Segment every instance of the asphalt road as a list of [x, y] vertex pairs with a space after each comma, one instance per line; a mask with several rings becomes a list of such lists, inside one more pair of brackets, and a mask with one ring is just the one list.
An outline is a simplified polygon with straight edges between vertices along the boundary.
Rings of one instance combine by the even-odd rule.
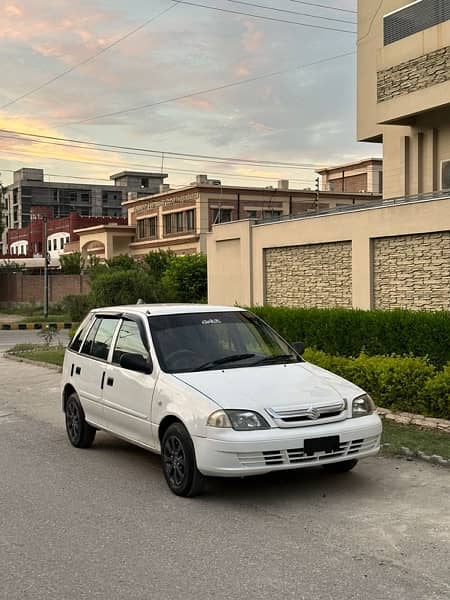
[[66, 440], [59, 404], [59, 375], [48, 369], [0, 360], [0, 599], [11, 600], [207, 600], [211, 599], [380, 600], [442, 600], [450, 598], [450, 471], [432, 465], [377, 457], [361, 463], [351, 474], [330, 476], [319, 470], [299, 471], [243, 480], [213, 480], [206, 495], [195, 499], [179, 499], [169, 492], [162, 476], [158, 457], [101, 433], [91, 450], [75, 450]]
[[[42, 338], [39, 336], [38, 331], [31, 330], [21, 331], [18, 330], [14, 331], [0, 331], [0, 354], [17, 344], [27, 343], [28, 344], [33, 344], [42, 343]], [[57, 336], [55, 336], [54, 343], [62, 343], [66, 345], [68, 341], [68, 334], [67, 330], [58, 330]]]

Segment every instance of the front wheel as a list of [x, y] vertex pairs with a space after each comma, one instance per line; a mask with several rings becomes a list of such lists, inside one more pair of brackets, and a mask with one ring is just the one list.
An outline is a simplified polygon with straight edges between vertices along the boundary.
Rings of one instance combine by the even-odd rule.
[[350, 460], [323, 465], [323, 468], [327, 471], [333, 473], [343, 473], [347, 472], [351, 470], [355, 467], [358, 462], [357, 458]]
[[177, 495], [187, 497], [192, 497], [199, 494], [203, 490], [205, 479], [203, 475], [198, 471], [195, 458], [195, 453], [192, 440], [186, 428], [180, 423], [173, 423], [166, 431], [163, 436], [161, 447], [162, 463], [163, 470], [166, 481], [171, 491]]
[[89, 448], [92, 444], [95, 438], [96, 433], [96, 429], [94, 428], [86, 422], [84, 412], [76, 393], [73, 393], [68, 397], [65, 409], [65, 421], [67, 434], [70, 442], [74, 447], [81, 448]]

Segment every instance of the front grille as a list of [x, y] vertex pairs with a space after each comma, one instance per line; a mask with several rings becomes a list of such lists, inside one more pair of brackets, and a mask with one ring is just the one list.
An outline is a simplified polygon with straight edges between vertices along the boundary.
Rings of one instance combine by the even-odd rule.
[[308, 425], [320, 424], [342, 420], [346, 418], [346, 412], [347, 404], [345, 399], [331, 404], [323, 405], [316, 405], [296, 407], [274, 407], [266, 409], [267, 413], [272, 417], [278, 426], [282, 428], [293, 427], [298, 427]]
[[331, 458], [335, 458], [349, 456], [367, 451], [376, 448], [379, 443], [379, 436], [373, 436], [368, 438], [349, 441], [340, 443], [338, 450], [330, 452], [317, 452], [312, 455], [307, 455], [302, 448], [283, 449], [270, 451], [256, 452], [238, 453], [237, 457], [242, 466], [247, 467], [257, 467], [274, 466], [296, 464], [317, 464]]

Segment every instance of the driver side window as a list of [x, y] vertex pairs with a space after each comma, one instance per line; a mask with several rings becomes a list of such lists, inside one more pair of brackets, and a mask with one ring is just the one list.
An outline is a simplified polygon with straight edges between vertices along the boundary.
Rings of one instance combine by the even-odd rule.
[[145, 347], [137, 323], [130, 320], [124, 320], [121, 325], [113, 353], [112, 363], [120, 366], [120, 361], [123, 354], [128, 353], [142, 356], [144, 360], [148, 361], [149, 357], [149, 353]]

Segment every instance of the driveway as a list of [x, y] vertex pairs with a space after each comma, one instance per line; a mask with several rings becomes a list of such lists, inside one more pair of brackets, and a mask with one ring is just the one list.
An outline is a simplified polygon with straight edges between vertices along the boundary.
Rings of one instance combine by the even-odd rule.
[[161, 473], [158, 457], [101, 433], [91, 450], [76, 450], [67, 444], [59, 407], [59, 374], [41, 367], [0, 360], [0, 365], [0, 565], [0, 597], [10, 600], [171, 600], [250, 599], [341, 600], [442, 600], [450, 598], [450, 471], [426, 464], [383, 458], [368, 459], [347, 475], [331, 476], [319, 470], [298, 471], [251, 479], [211, 482], [208, 493], [196, 499], [180, 499], [169, 493]]

